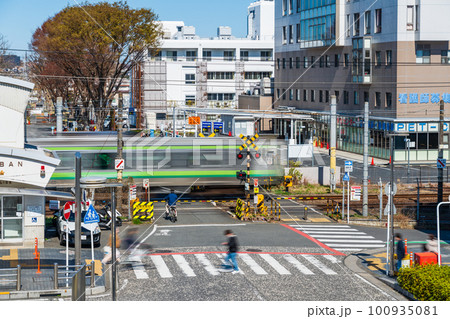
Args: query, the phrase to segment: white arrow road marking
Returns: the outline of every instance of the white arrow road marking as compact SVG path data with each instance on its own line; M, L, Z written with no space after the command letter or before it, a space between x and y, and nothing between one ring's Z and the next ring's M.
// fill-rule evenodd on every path
M267 275L267 272L259 265L256 262L252 257L247 254L239 254L239 256L255 273L259 275Z
M284 275L288 275L292 274L277 261L271 256L266 254L261 254L260 257L264 259L267 263L275 269L279 274Z
M314 275L314 273L309 269L305 266L299 261L291 255L290 254L286 254L282 257L284 257L284 259L291 263L291 264L299 270L304 274L309 275Z
M158 272L162 278L169 278L173 277L169 269L161 256L155 255L157 256L152 255L150 257L155 265L156 268Z
M177 262L178 265L187 277L192 277L196 276L194 272L190 266L189 265L184 256L180 255L172 255L173 259Z

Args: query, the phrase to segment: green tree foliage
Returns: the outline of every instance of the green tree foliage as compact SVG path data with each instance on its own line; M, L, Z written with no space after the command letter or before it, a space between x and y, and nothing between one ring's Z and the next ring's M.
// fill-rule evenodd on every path
M34 33L32 39L32 46L38 58L34 58L44 65L41 69L49 70L49 66L61 73L68 74L76 87L86 95L85 106L91 101L99 109L104 109L115 95L123 80L137 63L141 62L147 50L153 51L157 50L162 32L156 16L150 9L131 9L126 3L119 1L111 4L104 2L94 4L86 3L79 6L68 6L42 24Z

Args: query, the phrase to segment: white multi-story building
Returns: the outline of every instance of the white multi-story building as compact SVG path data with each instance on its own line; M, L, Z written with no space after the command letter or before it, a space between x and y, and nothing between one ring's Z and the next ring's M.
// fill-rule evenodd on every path
M248 8L248 34L246 38L237 38L232 35L230 27L224 26L217 27L217 37L201 38L195 34L195 27L185 25L183 21L162 21L164 33L160 50L156 55L150 52L143 68L143 85L142 102L143 110L166 113L166 108L192 106L206 108L237 108L238 95L251 89L263 79L272 77L274 70L273 54L274 38L274 2L270 0L261 0L250 4Z

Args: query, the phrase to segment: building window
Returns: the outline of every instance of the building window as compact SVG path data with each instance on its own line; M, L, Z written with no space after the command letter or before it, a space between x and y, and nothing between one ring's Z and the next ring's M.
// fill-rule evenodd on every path
M340 54L335 54L335 58L334 65L335 67L339 67L340 61Z
M149 50L148 52L148 56L152 58L152 61L161 61L162 59L162 51L157 51L159 52L155 53Z
M329 103L329 97L330 99L329 92L327 89L325 92L325 103Z
M289 89L289 100L293 100L294 96L293 89Z
M353 36L359 36L360 34L360 15L359 13L355 13L354 16L353 32Z
M241 50L240 53L240 60L243 61L248 61L249 59L249 51L247 51Z
M344 54L344 67L349 67L349 54Z
M392 93L388 92L386 94L386 106L387 108L391 108L392 106Z
M419 17L420 19L419 12L419 5L416 5L415 8L416 8L415 21L415 30L418 31L419 29L419 20L420 22Z
M304 102L308 101L308 90L303 90L303 101L306 101Z
M293 25L289 25L289 44L293 44L294 43L293 38L294 38L293 31Z
M392 50L387 50L386 53L386 64L387 66L391 66L392 64Z
M300 101L300 90L298 89L296 89L296 101Z
M339 103L340 99L339 91L334 91L334 94L336 98L336 103Z
M324 64L324 56L320 56L319 61L319 67L322 68L323 68Z
M294 9L294 0L289 0L289 14L292 14Z
M414 31L414 6L407 6L407 14L406 29L409 31Z
M368 104L369 100L369 92L365 91L364 94L364 102L366 103L367 102Z
M330 62L330 58L327 54L325 57L325 63L326 67L330 67L331 63Z
M272 59L272 55L271 51L261 51L261 61L270 61Z
M208 93L207 97L208 99L208 101L233 101L235 97L235 94L233 93Z
M308 57L304 56L303 60L303 64L304 68L308 68Z
M301 10L301 0L297 0L296 3L297 8L297 12L300 12Z
M278 101L280 98L280 89L277 89L277 94L276 92L277 96Z
M430 45L417 45L416 52L416 63L419 64L430 64L431 62L430 56L431 54Z
M282 89L282 99L285 100L286 98L286 90L284 89Z
M287 14L287 0L282 0L282 14L283 16Z
M310 61L311 68L314 68L315 66L315 57L313 56L311 56Z
M234 51L224 51L224 60L227 61L233 61L234 59Z
M245 72L245 79L248 80L259 80L265 78L269 78L273 75L272 74L271 72Z
M382 9L376 9L375 12L375 33L381 33L382 31Z
M207 79L210 80L233 80L234 78L234 72L208 72L207 75Z
M277 69L280 69L280 60L278 57L277 61L277 65L276 63Z
M354 105L359 105L359 93L358 91L354 91Z
M300 68L301 61L300 63L300 57L297 56L296 59L296 67L297 69Z
M381 66L382 64L381 51L376 51L376 66Z
M289 68L292 69L293 67L293 59L291 56L289 59Z
M287 36L286 31L287 33L286 26L283 26L282 29L282 43L284 46L287 42Z
M450 64L450 51L448 50L442 50L441 53L441 64Z
M296 43L300 43L301 39L301 33L300 24L296 24Z
M195 100L195 96L191 95L187 95L186 97L185 95L185 105L188 106L194 106L196 101Z
M203 53L203 60L206 61L211 61L212 57L212 51L206 50L204 50Z
M311 102L315 102L315 90L311 90Z
M365 34L371 34L371 11L366 11L365 13L365 17L364 21L365 25Z
M350 37L351 24L350 21L350 14L347 14L346 19L346 36L349 37Z
M167 51L166 56L167 57L167 61L177 61L177 51Z
M319 102L322 103L323 103L323 91L321 90L319 90Z
M375 92L375 106L379 108L381 107L381 92Z
M284 57L282 60L282 68L285 69L286 67L286 60Z
M195 84L195 74L185 74L185 84Z
M349 92L347 91L343 91L343 100L344 98L343 102L345 105L349 104Z
M197 51L186 51L186 61L196 61L197 59Z

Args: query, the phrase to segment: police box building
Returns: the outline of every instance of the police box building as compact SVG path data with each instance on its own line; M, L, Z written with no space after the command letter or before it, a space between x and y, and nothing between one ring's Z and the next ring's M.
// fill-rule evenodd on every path
M26 144L24 140L24 114L30 93L33 88L33 84L28 82L6 77L0 76L0 217L0 245L19 244L26 246L34 245L36 237L41 245L44 241L45 223L45 200L46 196L65 198L71 198L70 194L45 190L50 178L60 161L53 152Z
M450 1L438 0L432 2L409 0L402 1L382 0L375 1L363 0L340 0L306 1L275 0L275 106L288 107L298 113L308 114L316 120L312 123L300 123L306 138L312 133L318 145L325 147L329 139L330 108L331 96L337 96L337 149L363 154L363 113L365 101L369 103L370 117L370 156L389 159L390 154L389 133L400 132L408 135L395 137L394 146L394 160L399 161L407 160L407 150L405 138L410 140L410 160L418 162L435 162L438 154L440 100L445 103L444 144L448 144L448 137L450 117L450 19ZM444 149L444 158L449 158L448 149Z

